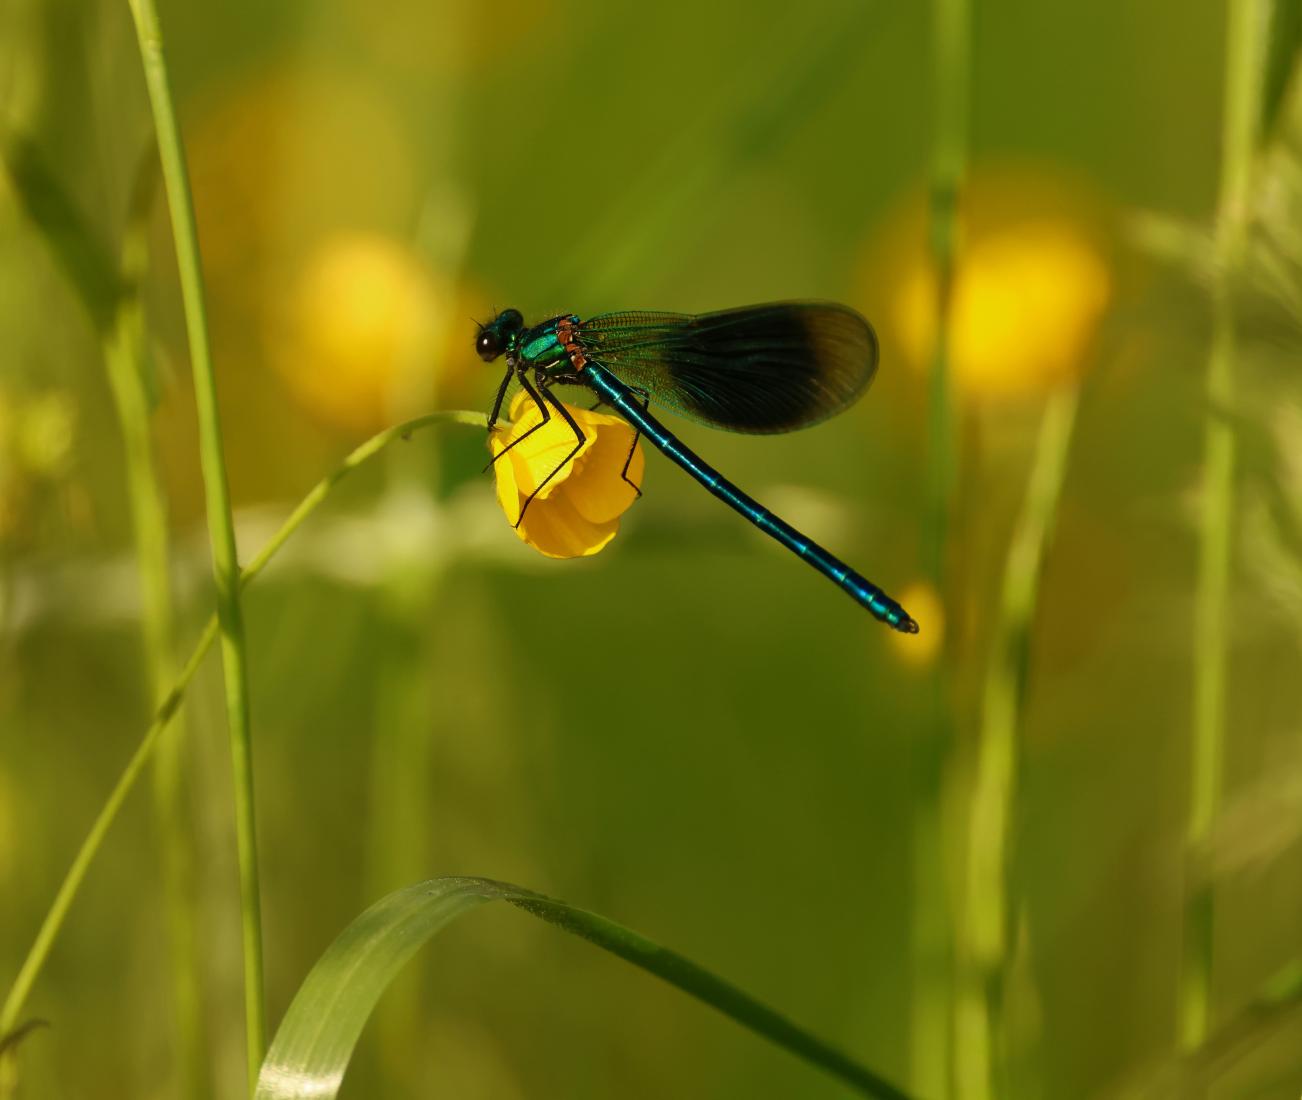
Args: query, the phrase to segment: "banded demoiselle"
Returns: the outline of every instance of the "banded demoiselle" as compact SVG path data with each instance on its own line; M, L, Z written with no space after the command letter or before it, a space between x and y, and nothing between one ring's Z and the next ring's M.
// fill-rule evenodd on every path
M551 389L558 384L586 387L708 490L828 578L881 621L901 632L916 633L919 625L882 590L747 495L704 462L648 412L655 401L696 422L740 433L778 433L812 425L846 409L862 395L876 374L879 347L872 326L854 309L831 302L782 302L696 315L652 312L612 312L585 320L565 313L528 328L519 310L505 309L479 328L475 350L486 363L505 355L508 365L489 418L489 431L494 429L511 381L516 380L539 407L543 426L554 410L575 433L575 450L528 496L516 524L543 486L578 452L587 437Z

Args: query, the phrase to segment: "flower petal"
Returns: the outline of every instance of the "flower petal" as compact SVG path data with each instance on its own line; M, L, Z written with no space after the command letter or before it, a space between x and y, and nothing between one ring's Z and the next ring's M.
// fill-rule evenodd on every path
M537 422L541 417L537 404L525 390L519 389L513 397L509 407L508 418L513 424L526 420L530 415L534 418L533 422ZM526 424L526 428L530 425Z
M636 433L622 418L565 405L585 437L578 449L573 431L565 419L555 413L543 424L541 410L528 394L521 393L511 402L511 425L490 436L489 447L495 458L496 489L499 502L509 522L515 525L527 500L536 493L516 530L517 536L546 556L563 559L598 553L617 534L620 516L636 499L638 491L621 477L625 461L629 461L629 478L639 484L644 470L644 457L640 448L628 459Z
M645 458L640 445L629 455L635 436L634 429L620 420L600 430L593 447L586 456L581 478L575 478L568 487L568 495L581 515L596 524L617 519L638 497L636 486L640 487L644 474ZM629 462L626 482L622 476L625 461Z
M591 555L600 551L614 538L619 526L618 519L602 524L593 523L582 517L565 494L544 502L536 499L527 512L523 523L516 529L517 535L545 556L556 558L571 558Z
M489 448L495 460L493 466L497 499L500 506L510 522L514 523L519 513L521 500L525 499L520 495L515 478L514 469L509 457L499 459L498 457L509 441L506 430L495 430L489 437Z
M520 493L526 498L542 485L541 497L546 497L574 472L575 465L592 444L596 432L585 431L585 439L570 461L566 461L576 447L576 438L572 429L554 410L547 422L543 424L541 408L524 392L516 396L511 405L512 422L495 454L511 445L510 455L504 460L512 463L515 482ZM581 410L569 409L572 415Z
M515 479L521 493L527 496L542 486L540 496L544 498L552 494L574 474L577 466L594 442L595 432L585 432L586 438L575 453L577 441L571 428L558 416L554 416L510 452L508 459L513 463Z

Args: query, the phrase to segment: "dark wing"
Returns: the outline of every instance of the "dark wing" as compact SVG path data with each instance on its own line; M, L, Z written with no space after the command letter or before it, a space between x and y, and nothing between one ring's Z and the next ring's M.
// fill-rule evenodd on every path
M875 376L879 347L872 327L857 311L831 302L791 302L760 305L698 315L638 312L604 314L578 324L575 337L587 357L602 364L625 383L691 419L726 430L751 433L784 432L814 424L845 409L861 395Z

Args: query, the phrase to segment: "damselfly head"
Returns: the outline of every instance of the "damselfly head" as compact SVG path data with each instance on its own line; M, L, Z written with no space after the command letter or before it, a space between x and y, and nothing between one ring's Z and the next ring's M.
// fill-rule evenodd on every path
M491 362L503 354L513 349L517 338L524 326L523 316L517 309L506 309L497 314L494 319L480 327L476 339L476 352L483 361Z

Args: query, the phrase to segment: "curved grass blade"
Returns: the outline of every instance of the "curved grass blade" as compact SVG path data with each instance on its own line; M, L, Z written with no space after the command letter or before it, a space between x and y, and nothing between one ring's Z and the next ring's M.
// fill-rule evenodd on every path
M515 886L481 878L445 877L411 885L386 896L356 919L329 947L303 982L278 1030L260 1073L255 1100L329 1100L336 1096L362 1029L381 995L412 955L456 916L488 901L503 901L578 936L630 962L727 1015L731 1019L850 1086L860 1094L887 1100L910 1100L904 1092L741 991L679 955L603 917Z
M1270 5L1268 30L1266 36L1263 86L1259 128L1262 133L1269 133L1274 127L1283 110L1291 82L1295 84L1294 74L1302 70L1302 6L1281 0Z

